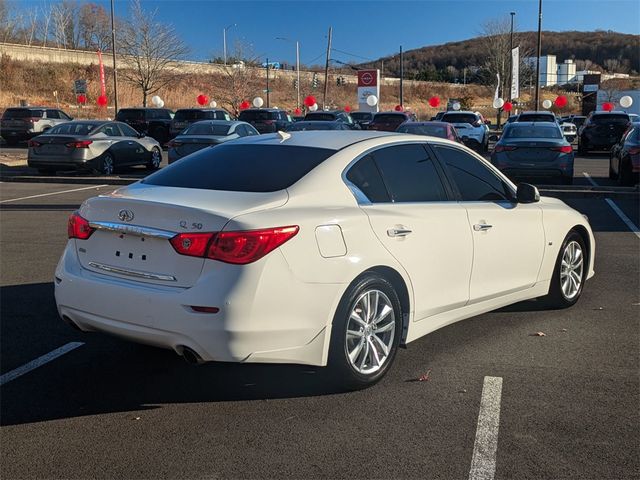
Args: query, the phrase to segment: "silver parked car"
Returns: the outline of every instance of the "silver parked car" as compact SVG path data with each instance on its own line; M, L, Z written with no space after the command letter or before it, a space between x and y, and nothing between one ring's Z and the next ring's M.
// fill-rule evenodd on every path
M154 139L138 132L123 122L84 120L69 122L50 129L44 134L31 139L28 144L28 166L38 169L40 173L53 173L57 170L75 170L88 169L103 174L112 174L118 167L140 165L144 165L150 170L158 169L162 160L160 144Z
M213 146L246 136L259 135L259 133L251 124L241 121L211 120L203 120L192 124L183 131L168 144L168 163L172 163L187 155L207 147Z

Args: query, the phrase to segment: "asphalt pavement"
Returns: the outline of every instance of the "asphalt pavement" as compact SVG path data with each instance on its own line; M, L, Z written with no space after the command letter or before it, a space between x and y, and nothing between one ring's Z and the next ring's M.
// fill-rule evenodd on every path
M567 310L548 310L532 300L451 325L418 340L399 351L393 368L380 384L360 392L341 392L332 387L323 369L299 366L216 364L190 366L172 352L133 344L99 334L84 334L71 329L58 318L53 297L53 271L66 242L66 218L85 198L117 188L107 184L0 183L0 301L2 317L0 324L0 431L2 437L0 471L1 478L398 478L469 479L485 377L502 378L495 462L495 479L640 479L640 337L640 244L638 195L615 198L564 195L565 201L588 216L596 235L596 276L588 282L578 304ZM575 162L577 185L608 184L602 158L592 157ZM46 354L49 361L12 379L14 372ZM53 359L51 353L64 346L70 350Z

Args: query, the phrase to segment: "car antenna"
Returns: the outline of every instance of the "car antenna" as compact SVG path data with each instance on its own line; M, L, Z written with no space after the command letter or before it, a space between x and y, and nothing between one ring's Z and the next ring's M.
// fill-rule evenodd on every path
M291 134L281 131L276 132L281 139L280 143L282 143L290 138L291 138Z

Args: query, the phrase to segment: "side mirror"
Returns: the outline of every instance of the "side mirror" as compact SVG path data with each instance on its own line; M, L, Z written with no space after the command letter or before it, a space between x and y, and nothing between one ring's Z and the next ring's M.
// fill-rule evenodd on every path
M138 133L138 138L142 138L146 137L146 134L144 133Z
M499 136L494 134L495 135L490 135L489 137L489 141L496 142L499 140Z
M525 183L518 184L516 195L518 203L534 203L540 201L540 195L538 190L535 186Z

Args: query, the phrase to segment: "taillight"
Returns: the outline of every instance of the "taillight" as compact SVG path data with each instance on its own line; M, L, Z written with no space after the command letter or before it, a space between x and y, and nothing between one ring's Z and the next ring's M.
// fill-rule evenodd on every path
M33 140L29 140L27 143L27 145L29 148L33 148L40 147L42 144L38 142Z
M88 148L90 144L94 143L90 140L82 140L84 141L71 142L66 144L67 148Z
M494 148L494 150L497 154L498 153L505 151L513 151L517 149L517 147L513 146L496 145Z
M260 230L220 232L214 233L182 233L173 237L170 241L177 253L190 256L203 257L228 263L237 264L247 264L258 260L283 244L298 233L299 226L287 226Z
M78 214L79 213L75 212L71 214L68 220L68 238L84 239L88 239L95 230L94 228L90 227L89 222Z
M635 155L640 154L640 147L632 147L634 148L630 148L628 152L629 152L630 155Z
M568 145L567 146L555 147L551 147L550 150L555 151L557 151L563 153L572 153L573 151L573 147Z

